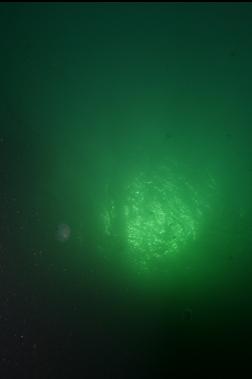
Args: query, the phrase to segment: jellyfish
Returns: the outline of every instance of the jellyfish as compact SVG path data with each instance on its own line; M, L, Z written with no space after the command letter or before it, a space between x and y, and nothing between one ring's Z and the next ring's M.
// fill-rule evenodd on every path
M70 236L71 232L69 225L65 224L59 224L57 228L56 235L56 239L60 242L64 242L68 240Z

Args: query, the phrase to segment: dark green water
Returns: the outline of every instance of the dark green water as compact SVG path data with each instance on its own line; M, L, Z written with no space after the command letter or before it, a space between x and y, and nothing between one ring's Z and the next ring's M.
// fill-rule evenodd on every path
M252 277L252 158L252 113L251 109L252 87L252 5L248 3L205 3L69 4L4 4L0 6L1 49L0 76L1 93L0 154L0 275L0 376L7 379L16 375L27 378L123 378L196 377L226 378L236 367L240 372L251 359Z

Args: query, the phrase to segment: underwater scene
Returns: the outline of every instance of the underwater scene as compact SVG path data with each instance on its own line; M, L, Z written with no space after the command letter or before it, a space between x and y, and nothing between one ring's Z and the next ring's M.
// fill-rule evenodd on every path
M90 3L1 3L0 8L0 95L0 207L0 378L109 378L229 378L237 371L236 378L250 377L252 353L252 96L252 5L248 3L140 3Z

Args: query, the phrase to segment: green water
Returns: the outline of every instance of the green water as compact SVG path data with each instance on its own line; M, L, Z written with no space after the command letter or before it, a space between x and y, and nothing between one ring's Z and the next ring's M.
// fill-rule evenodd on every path
M71 327L81 335L90 327L85 316L88 308L88 319L96 320L102 330L112 334L117 343L152 357L157 367L166 367L164 362L178 350L183 358L188 350L192 367L196 355L203 351L238 351L245 336L251 333L249 325L252 314L251 286L252 264L251 251L252 173L251 144L252 47L251 4L225 3L187 4L176 3L98 4L0 4L1 86L0 164L1 174L1 236L2 270L6 289L12 283L21 298L27 297L29 313L43 324L41 313L36 309L43 309L46 319L60 320L62 333ZM120 324L124 326L126 336L122 337ZM173 347L165 345L169 337Z

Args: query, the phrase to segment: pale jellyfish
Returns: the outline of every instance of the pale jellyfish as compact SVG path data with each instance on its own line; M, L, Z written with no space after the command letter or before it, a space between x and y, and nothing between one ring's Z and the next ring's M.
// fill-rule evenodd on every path
M71 232L71 231L70 227L66 224L59 224L57 228L56 235L56 239L61 242L64 242L68 240L70 236Z

